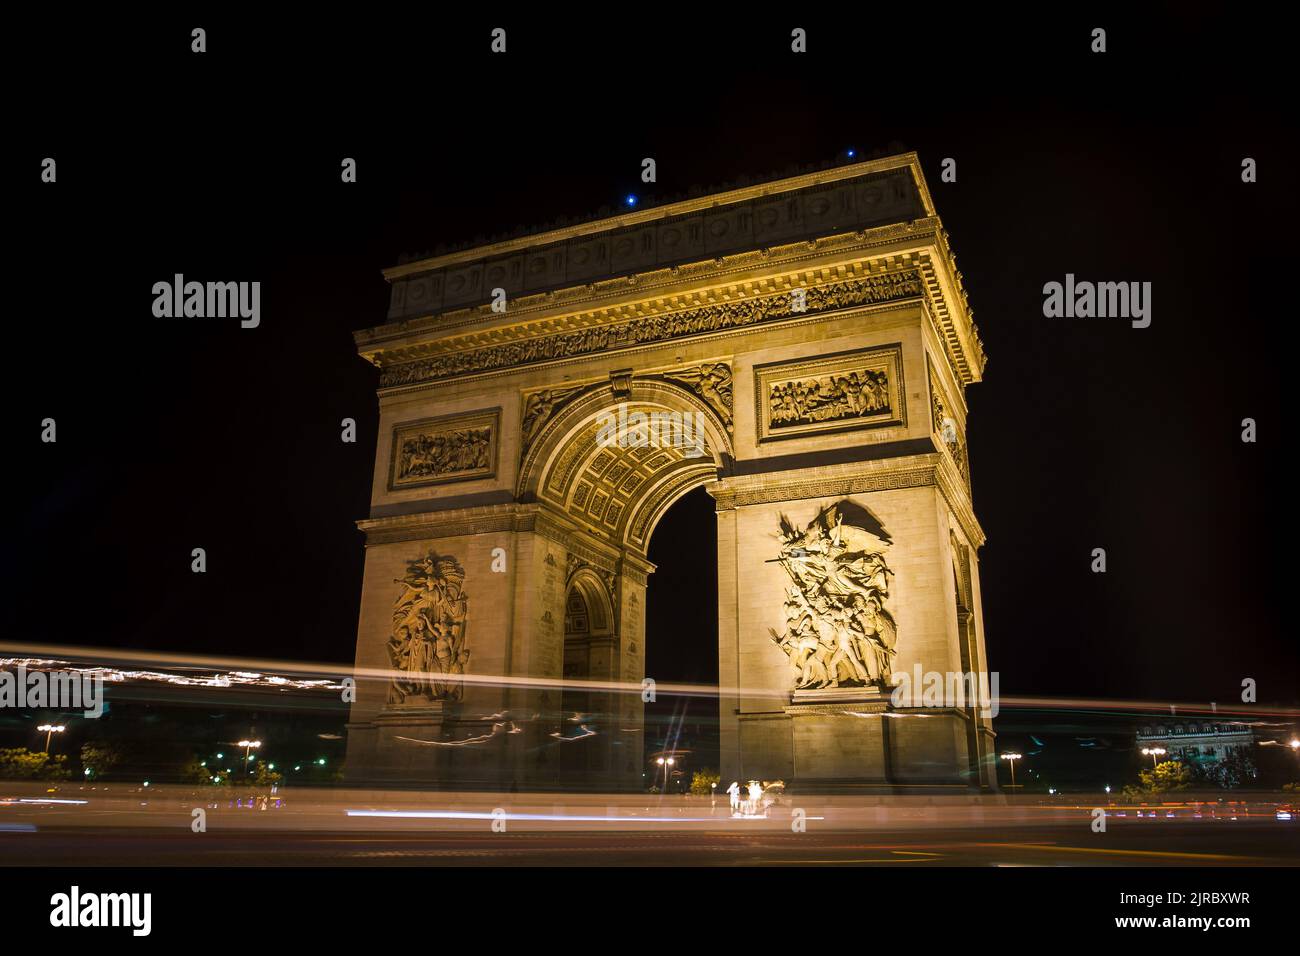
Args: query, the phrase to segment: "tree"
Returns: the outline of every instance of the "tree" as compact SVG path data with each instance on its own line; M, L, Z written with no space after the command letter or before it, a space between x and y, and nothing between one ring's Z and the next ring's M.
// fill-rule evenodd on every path
M0 779L27 779L66 780L72 775L67 767L66 755L51 755L47 753L31 751L25 748L0 749Z
M224 782L225 770L212 770L207 767L196 757L192 757L183 767L181 773L181 780L186 783L200 785L214 785Z
M123 761L125 754L120 746L110 743L88 743L82 745L80 753L81 762L86 779L94 779L111 774L114 769Z
M694 772L689 792L694 795L708 795L713 792L714 786L720 783L720 776L718 772L708 768L703 768Z
M268 765L264 762L259 762L252 780L253 785L260 787L270 787L278 784L283 780L283 776L280 772L268 770Z
M1150 771L1145 770L1140 772L1141 787L1140 792L1148 795L1188 789L1192 785L1193 775L1190 767L1176 759L1159 763Z
M1250 753L1237 748L1229 748L1221 761L1210 761L1196 766L1196 776L1198 781L1225 789L1232 789L1248 784L1257 779L1258 771Z

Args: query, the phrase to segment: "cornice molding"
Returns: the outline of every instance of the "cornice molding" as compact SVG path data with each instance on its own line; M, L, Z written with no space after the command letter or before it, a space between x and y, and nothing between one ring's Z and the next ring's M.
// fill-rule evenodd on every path
M564 537L580 529L578 525L536 503L522 504L508 504L428 511L395 516L365 519L355 523L366 536L366 547L405 541L481 534L504 531L532 531L562 543L568 540ZM438 499L430 499L430 505L436 505Z
M614 575L618 573L621 554L618 550L598 544L590 535L577 532L570 535L566 543L567 552L585 565Z
M519 505L504 504L435 511L361 520L355 524L366 536L366 547L405 541L504 531L520 530L520 526L532 520L529 515L521 513Z
M556 336L609 336L611 331L704 309L733 309L740 303L787 296L791 289L821 287L845 281L874 281L870 277L916 270L919 281L919 295L955 378L963 387L981 379L987 358L970 314L965 291L944 231L936 218L791 245L806 252L799 258L818 258L819 263L806 269L735 278L730 284L681 288L695 269L701 270L700 281L723 278L719 260L597 284L617 291L594 296L590 285L536 297L533 309L520 307L526 300L512 301L511 325L483 326L501 318L486 309L463 312L457 321L443 314L354 333L361 355L381 368L380 396L402 395L467 376L506 376L522 364L532 368L561 366L584 360L591 352L545 357L546 351L557 348L544 342ZM438 362L453 368L474 363L451 355L512 348L519 354L542 353L544 357L477 370L420 375L420 368L400 368ZM616 344L614 350L633 354L669 341L735 337L760 323ZM770 249L729 256L732 273L751 271L759 262L771 267L795 265L772 258ZM809 311L765 320L782 326L817 321L827 313ZM836 263L825 262L825 254L839 239L849 243L840 251L854 259ZM645 293L667 285L659 296L626 296L630 285ZM863 307L877 309L903 304L908 299L895 299ZM572 299L569 311L556 311L565 298ZM893 247L889 254L870 257L882 247ZM537 318L522 321L528 311ZM600 303L615 295L619 301Z
M423 334L440 341L456 331L474 329L497 338L518 330L519 319L570 320L583 327L623 309L643 314L667 304L672 307L693 296L727 297L780 277L778 273L761 280L735 278L758 267L796 269L800 263L819 261L804 272L792 271L786 286L814 280L818 271L837 276L843 275L843 263L826 264L820 261L835 252L843 259L871 260L871 254L886 246L903 246L894 256L882 257L888 268L903 267L908 252L917 253L928 247L944 257L950 256L937 216L752 249L678 265L636 272L559 289L516 296L509 301L510 327L501 327L502 316L485 304L429 313L353 332L360 355L377 364L386 343L403 343ZM711 283L707 289L681 288L685 283Z
M647 586L649 577L656 569L656 565L643 558L629 552L625 552L619 563L619 572L621 576L643 588Z
M801 468L785 472L764 472L721 478L707 489L717 502L717 510L793 500L840 496L844 494L918 487L934 484L934 471L940 456L935 453L869 461Z
M787 474L768 473L722 478L705 486L717 503L717 511L795 500L841 497L847 495L935 486L976 550L984 543L985 536L975 517L965 484L947 456L936 453L795 470Z
M380 390L506 368L515 369L567 358L613 352L656 343L795 320L858 307L923 298L924 288L920 269L911 269L873 273L807 288L806 311L796 312L789 292L751 296L585 328L529 336L515 341L478 347L468 342L456 350L444 348L432 357L381 362Z

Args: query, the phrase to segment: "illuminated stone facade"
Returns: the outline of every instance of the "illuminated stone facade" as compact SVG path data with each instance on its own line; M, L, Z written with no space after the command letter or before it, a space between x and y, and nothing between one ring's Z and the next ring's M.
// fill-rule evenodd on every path
M965 388L981 379L985 358L948 243L915 156L908 154L762 184L402 265L386 271L393 290L388 324L356 334L359 352L380 369L380 429L371 516L362 522L367 552L356 662L362 672L405 666L397 689L362 680L349 729L348 773L356 780L431 780L462 787L640 787L643 766L644 609L654 570L646 556L655 523L679 497L702 484L718 502L719 633L700 634L699 653L719 654L722 779L773 778L809 788L992 786L992 731L976 707L894 708L889 699L888 673L986 671L977 556L984 537L971 506ZM713 615L683 607L682 627L693 632ZM411 660L432 660L434 677L411 675ZM419 570L439 561L456 571L440 578ZM621 424L617 442L600 430L614 415ZM492 310L493 289L506 291L506 312ZM680 426L686 441L662 440Z

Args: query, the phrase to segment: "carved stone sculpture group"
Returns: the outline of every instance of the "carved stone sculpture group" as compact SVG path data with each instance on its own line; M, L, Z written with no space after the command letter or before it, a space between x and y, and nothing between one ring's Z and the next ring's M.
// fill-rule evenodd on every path
M804 380L794 380L772 384L769 398L771 427L775 429L787 425L833 421L890 412L889 378L884 371L862 370L844 374L823 376Z
M484 427L409 436L403 439L399 450L398 479L435 477L491 467L491 428Z
M388 700L390 704L408 703L412 700L460 700L463 693L463 679L470 652L465 646L465 625L468 599L461 589L466 574L455 558L441 557L431 550L426 556L409 562L406 576L395 581L403 589L394 606L392 635L388 644L390 663L399 674L391 681Z
M788 655L793 672L794 689L801 690L859 686L889 688L898 627L887 607L890 571L884 555L893 542L881 524L867 509L845 499L822 510L804 530L798 530L782 515L780 554L773 561L781 564L792 580L784 607L786 620L783 633L771 629L772 640Z

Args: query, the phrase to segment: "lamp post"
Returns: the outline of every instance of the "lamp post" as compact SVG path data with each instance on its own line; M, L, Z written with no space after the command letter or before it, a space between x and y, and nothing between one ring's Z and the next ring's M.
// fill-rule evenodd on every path
M1014 791L1016 785L1014 769L1015 761L1022 758L1021 754L1014 752L1008 752L1000 755L1001 759L1009 761L1011 775L1011 789Z
M245 739L238 742L237 746L244 746L246 751L245 756L245 769L247 772L251 749L258 748L263 744L260 740L249 740Z
M1153 761L1153 771L1155 770L1158 764L1158 757L1165 754L1167 751L1163 748L1156 747L1152 748L1142 748L1142 754L1151 756Z
M46 739L44 752L49 754L50 743L52 734L56 732L61 733L67 729L64 725L59 725L43 724L38 727L37 730L46 733Z
M666 792L668 787L670 769L674 762L673 757L659 757L656 762L664 768L664 777L663 792Z

